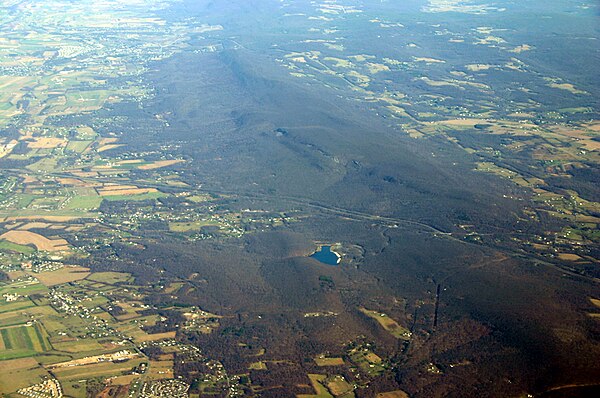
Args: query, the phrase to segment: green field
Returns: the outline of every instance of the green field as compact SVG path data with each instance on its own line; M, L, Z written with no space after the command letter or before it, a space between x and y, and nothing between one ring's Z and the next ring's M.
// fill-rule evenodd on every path
M51 316L53 317L48 317L44 318L43 323L46 329L52 335L57 332L65 331L65 327L63 322L62 321L61 317L57 316Z
M57 209L64 200L65 198L61 196L55 195L51 197L40 197L33 200L29 207L39 209Z
M79 339L77 340L64 342L60 342L53 343L54 348L59 351L66 352L72 354L81 354L82 356L93 355L98 355L104 353L105 349L97 340L93 339Z
M37 324L32 325L24 325L8 327L0 329L0 338L3 348L0 353L0 360L15 359L34 355L37 353L48 351L53 349L48 341L46 332Z
M37 197L36 195L28 194L17 194L11 199L16 201L15 206L15 207L20 208L25 208L30 205L33 200Z
M115 363L109 362L74 367L56 368L53 372L60 381L65 380L77 380L94 377L109 376L119 375L122 372L129 372L133 367L137 366L141 363L147 361L144 357L140 359L134 359L124 362Z
M76 111L83 108L98 107L102 106L105 100L110 96L110 92L103 90L97 90L93 91L79 91L71 93L70 92L66 93L67 101L66 105L61 110L57 105L57 111L62 112L66 112L70 108L75 108ZM80 134L78 138L89 138L89 134Z
M28 308L32 307L35 305L31 300L27 298L28 299L20 299L17 301L12 302L8 303L3 303L0 307L0 313L11 312Z
M168 196L167 194L160 192L149 192L149 193L133 195L115 195L103 196L102 198L109 201L139 201L155 199L163 197Z
M66 147L67 150L69 150L80 153L84 152L89 146L92 142L93 141L69 141L69 142Z
M26 166L27 169L35 172L39 171L44 172L50 172L56 170L58 163L58 159L51 157L46 157L48 158L43 158L37 162L30 165Z
M96 210L100 205L102 201L102 197L97 195L93 196L77 196L73 197L65 204L64 209L71 210Z
M48 210L30 209L22 209L17 211L4 211L0 212L0 217L26 217L32 219L37 219L42 218L45 216L70 217L79 218L95 218L97 214L93 213L89 213L83 210L72 210L64 209L51 211L51 215Z
M175 222L169 223L169 229L174 232L183 232L194 231L198 230L202 227L207 226L220 226L219 222L214 220L205 220L207 221L202 221L180 222Z
M7 293L20 295L25 296L30 295L36 293L45 293L49 290L45 286L39 283L21 282L17 282L9 285L0 286L0 295ZM0 305L0 310L4 310L10 303Z
M91 309L93 309L106 304L110 301L105 297L101 296L97 296L92 298L91 299L81 303L84 307Z
M298 395L299 398L333 398L333 394L332 396L327 389L322 383L328 377L325 375L313 374L309 374L308 377L310 378L312 386L316 390L316 394L313 395L305 394Z
M12 313L4 313L0 314L0 328L4 328L10 326L21 325L27 322L28 318L24 315L20 313L10 312Z
M71 397L86 396L86 390L87 380L68 380L70 381L61 380L61 386L62 384L64 394Z
M46 365L69 361L73 359L73 357L69 355L63 354L55 354L54 352L50 352L48 353L40 354L36 355L36 360L42 365Z
M17 244L10 242L2 240L0 240L0 250L6 250L19 253L26 254L31 254L37 251L33 248L28 246Z
M87 279L93 281L108 284L112 284L120 282L129 282L132 280L131 275L127 273L115 272L97 272L99 273L94 273L90 275Z
M199 195L195 195L187 197L186 199L195 203L201 203L213 200L213 199L210 195L206 194L197 194Z
M359 366L360 369L365 373L372 376L376 376L381 374L385 369L385 367L381 358L371 351L366 349L356 349L349 352L349 357L352 362Z
M43 377L48 377L49 375L47 371L40 366L34 358L23 358L19 359L0 361L0 384L2 392L6 394L6 396L11 397L15 396L23 397L22 395L10 394L18 389L26 387L41 382Z

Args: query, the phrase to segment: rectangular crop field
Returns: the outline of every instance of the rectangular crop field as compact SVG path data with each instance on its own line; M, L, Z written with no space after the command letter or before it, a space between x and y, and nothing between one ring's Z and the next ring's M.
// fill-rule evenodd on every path
M52 286L62 284L79 280L86 278L90 274L88 268L80 267L73 267L67 266L54 271L44 272L34 275L40 282L46 286Z
M97 273L92 273L86 280L94 281L107 284L112 284L120 282L132 282L131 274L127 273L115 272L99 272Z
M0 388L3 393L10 394L21 388L27 387L42 381L42 377L46 377L49 375L47 371L40 366L34 358L28 357L30 358L24 358L0 361Z
M74 151L80 153L84 152L87 148L92 142L93 141L69 141L66 148L68 150Z
M37 323L32 325L22 325L7 327L0 329L0 345L2 349L0 353L0 360L12 359L30 356L40 352L44 352L53 349L48 341L46 333Z
M68 200L64 206L65 209L70 210L96 210L100 205L102 201L101 197L97 195L91 195L89 196L75 196Z
M39 234L28 231L19 231L11 230L0 236L1 239L20 245L34 245L39 250L54 251L69 250L68 242L63 239L49 239Z
M53 372L60 381L65 380L77 380L95 377L101 377L120 376L122 373L130 371L134 367L144 362L148 361L144 358L141 359L135 359L122 362L112 363L114 362L105 362L96 364L59 368L54 369Z

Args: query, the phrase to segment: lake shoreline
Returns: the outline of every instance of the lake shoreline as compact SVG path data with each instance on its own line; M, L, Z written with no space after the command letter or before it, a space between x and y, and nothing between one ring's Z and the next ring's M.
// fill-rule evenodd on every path
M318 247L309 257L313 258L322 263L329 265L339 265L341 262L341 254L332 249L332 245L328 245L324 244L322 245L318 245ZM333 256L335 256L335 261L333 257Z

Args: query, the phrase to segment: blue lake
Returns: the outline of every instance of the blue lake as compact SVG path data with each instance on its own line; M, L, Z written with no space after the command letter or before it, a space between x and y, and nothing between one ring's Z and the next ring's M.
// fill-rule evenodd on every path
M331 250L331 246L321 246L320 250L309 256L325 264L332 265L338 265L339 261L338 255Z

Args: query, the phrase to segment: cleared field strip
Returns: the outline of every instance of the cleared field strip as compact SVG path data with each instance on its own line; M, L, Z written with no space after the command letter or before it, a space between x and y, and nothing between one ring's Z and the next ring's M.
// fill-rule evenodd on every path
M112 196L131 195L135 195L158 192L157 188L140 188L133 186L114 186L106 187L98 190L99 195L104 196Z
M148 164L137 167L141 170L149 170L156 169L173 165L184 161L182 160L166 160L162 161L158 161Z
M393 336L399 339L405 340L409 340L411 335L410 331L406 328L399 325L396 321L385 314L381 313L377 311L369 310L363 307L359 308L362 313L375 320L389 333Z

